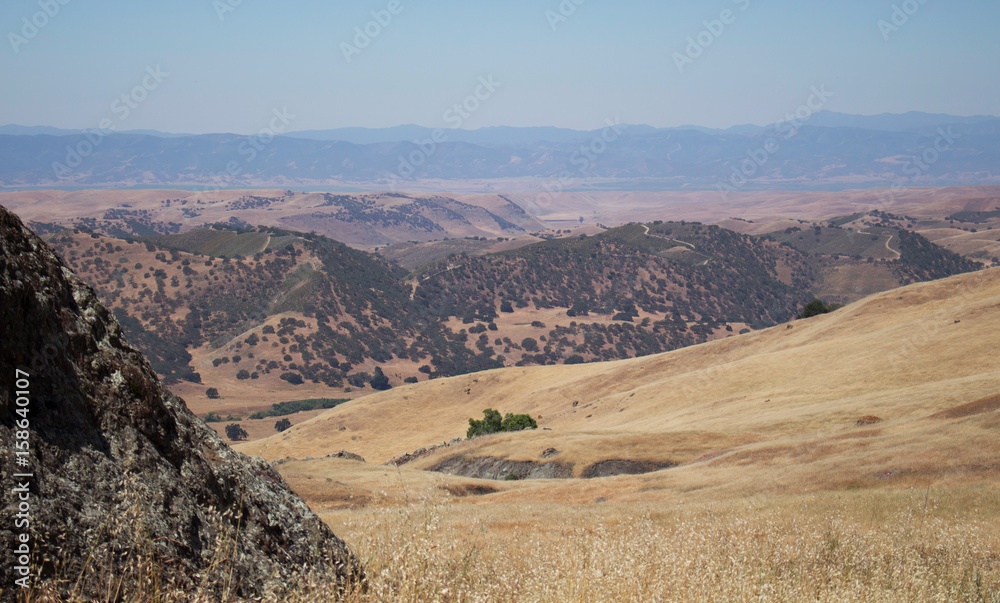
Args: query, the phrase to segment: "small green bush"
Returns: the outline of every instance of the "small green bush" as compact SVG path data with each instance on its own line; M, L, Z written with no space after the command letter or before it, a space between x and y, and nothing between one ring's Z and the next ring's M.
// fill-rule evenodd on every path
M520 431L526 429L537 429L537 422L530 415L524 414L515 415L508 412L501 423L500 431Z
M516 415L509 413L502 417L500 413L493 409L484 409L484 419L478 420L470 418L469 423L470 427L467 432L467 440L478 436L505 431L520 431L526 429L537 429L537 422L530 415L524 414Z

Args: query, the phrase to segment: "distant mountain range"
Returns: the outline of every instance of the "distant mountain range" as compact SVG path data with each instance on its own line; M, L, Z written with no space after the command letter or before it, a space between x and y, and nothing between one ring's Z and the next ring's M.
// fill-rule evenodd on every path
M0 135L31 136L37 135L64 136L80 135L86 133L88 129L67 129L45 126L24 126L11 124L9 125L0 126ZM149 135L164 138L170 138L188 136L192 134L185 134L169 133L156 130L127 130L119 133L127 134Z
M724 130L697 127L657 128L645 125L614 125L590 132L546 127L493 127L476 130L434 129L411 125L380 129L350 128L296 132L281 136L246 136L231 134L184 135L150 131L109 133L7 125L0 127L0 187L190 185L223 188L231 187L354 185L364 188L405 188L412 180L467 180L534 179L537 190L555 191L592 186L629 188L643 182L670 188L741 190L762 188L871 187L1000 183L1000 117L967 117L918 113L860 116L821 111L797 122L781 122L767 126L737 126Z

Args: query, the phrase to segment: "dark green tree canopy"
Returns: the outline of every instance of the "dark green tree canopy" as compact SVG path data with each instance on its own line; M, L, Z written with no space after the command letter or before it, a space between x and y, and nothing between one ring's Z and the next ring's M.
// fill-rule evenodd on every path
M803 312L799 314L798 318L808 318L822 314L829 313L832 309L832 308L819 299L814 299L804 306Z
M242 426L238 423L234 423L229 425L225 428L225 432L228 438L233 441L242 441L247 439L248 434Z
M375 390L384 391L390 389L392 387L387 376L384 375L381 367L376 366L374 373L369 382L370 386Z

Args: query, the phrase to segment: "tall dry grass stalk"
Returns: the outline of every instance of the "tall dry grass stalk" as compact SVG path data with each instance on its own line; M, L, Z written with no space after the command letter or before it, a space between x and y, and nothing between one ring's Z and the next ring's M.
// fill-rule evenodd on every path
M122 479L116 490L116 512L109 513L100 525L88 535L91 544L84 558L74 559L59 553L40 559L39 570L44 565L54 568L55 577L43 581L36 578L34 588L14 591L17 600L26 603L73 602L111 602L126 601L136 603L233 600L232 560L235 555L241 517L228 510L206 509L206 513L212 520L214 536L212 544L204 552L207 562L204 571L185 580L176 579L181 561L163 555L151 530L145 488L132 474ZM48 534L44 537L50 551L58 551L58 545L51 540L60 536Z
M883 491L766 499L674 507L659 503L571 505L506 502L449 503L426 499L389 507L373 507L332 512L327 518L361 557L369 577L365 587L343 595L321 576L304 576L294 584L274 585L292 590L263 598L290 603L343 599L352 603L383 601L423 603L427 602L762 601L844 601L889 602L938 601L1000 602L1000 528L996 495L953 500L941 493ZM140 547L135 553L134 572L148 572L148 580L121 593L119 578L98 575L105 585L106 601L232 601L231 591L209 584L186 594L158 581L159 571ZM23 601L54 601L42 589ZM218 553L221 564L230 545L222 542Z
M458 602L550 601L554 602L615 601L1000 601L1000 544L996 522L939 517L921 508L922 498L874 495L869 508L847 508L820 515L810 508L726 507L670 511L651 505L628 505L575 512L567 508L484 507L427 504L375 511L358 516L341 530L365 562L369 577L368 593L354 593L350 601Z

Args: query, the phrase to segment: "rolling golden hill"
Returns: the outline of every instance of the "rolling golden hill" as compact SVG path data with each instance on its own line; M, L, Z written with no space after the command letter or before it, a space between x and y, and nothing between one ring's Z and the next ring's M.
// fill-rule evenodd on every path
M996 357L1000 307L1000 268L878 293L829 314L655 356L599 364L503 369L417 384L357 399L267 439L240 445L242 451L271 459L300 458L277 466L287 483L358 552L373 578L365 601L747 601L997 601L1000 593L1000 364ZM398 454L463 435L469 419L488 407L538 417L540 430L482 437L441 448L398 467L378 465ZM363 454L369 463L325 457L342 449ZM494 479L532 472L579 479ZM446 467L462 476L424 470ZM644 474L607 473L664 468Z
M1000 323L1000 268L882 292L825 315L650 357L600 364L502 369L422 383L360 398L269 438L240 446L241 451L269 459L323 457L345 448L379 464L399 455L464 435L469 417L481 418L483 409L532 414L540 423L537 431L487 436L434 451L405 466L424 470L445 461L473 476L472 461L486 457L507 461L558 462L576 477L593 474L602 461L635 461L678 466L642 476L620 477L619 497L667 487L677 492L711 489L732 494L753 491L807 491L887 484L969 483L995 482L1000 475L1000 402L1000 363L996 356ZM865 425L864 417L876 417L879 421ZM575 479L552 487L568 488Z

